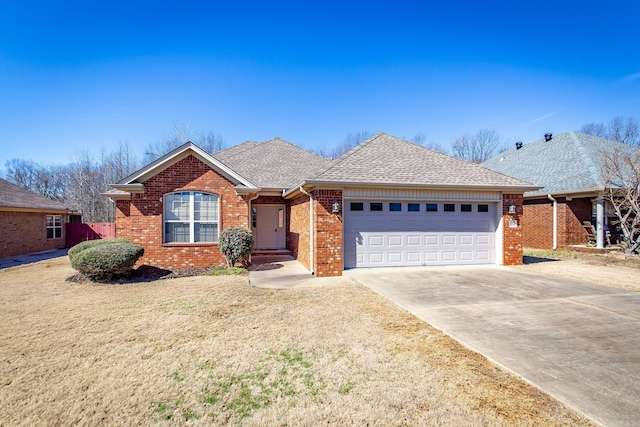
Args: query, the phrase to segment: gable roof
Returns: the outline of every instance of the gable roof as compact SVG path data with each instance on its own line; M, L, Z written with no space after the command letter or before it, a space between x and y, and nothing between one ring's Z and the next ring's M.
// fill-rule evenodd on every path
M225 165L191 142L187 142L162 157L130 175L126 177L116 184L110 184L116 191L112 190L102 194L108 196L116 196L119 194L142 191L143 183L157 174L190 155L194 156L224 176L238 186L255 188L255 185L247 179Z
M59 212L68 212L72 211L62 203L37 194L3 179L0 179L0 209L8 209L22 211L36 211Z
M378 133L340 157L306 182L310 184L334 183L361 185L410 186L423 186L445 188L466 188L509 189L522 191L536 188L531 183L505 175L422 146L382 133Z
M631 152L638 149L622 143L577 132L571 131L553 136L547 143L544 138L523 145L520 149L512 148L485 161L482 165L493 170L500 172L532 182L543 188L525 193L525 197L545 196L549 194L556 195L596 192L602 189L604 185L601 177L602 157L601 152L611 152L616 149Z
M329 160L277 137L265 142L246 142L237 146L214 153L213 157L244 176L259 188L287 189L299 183L302 178L311 175L329 164Z

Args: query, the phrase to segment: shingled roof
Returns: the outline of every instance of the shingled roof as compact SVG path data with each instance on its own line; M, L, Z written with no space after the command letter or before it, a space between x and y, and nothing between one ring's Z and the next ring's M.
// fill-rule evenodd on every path
M63 212L71 211L64 204L46 197L41 196L31 191L18 186L3 179L0 179L0 209L4 208L13 210L30 211Z
M279 138L275 138L266 142L247 142L212 154L213 157L245 177L258 187L265 188L287 189L299 183L303 177L311 175L329 164L329 160Z
M522 190L535 188L531 183L496 172L488 169L383 133L378 133L336 160L319 173L306 181L310 183L326 183L398 185L440 187L514 189Z
M524 144L520 149L512 148L486 161L482 165L493 170L532 182L543 188L525 193L525 197L547 196L547 194L558 195L591 192L596 192L603 188L604 184L601 178L602 152L611 152L616 149L631 153L638 149L622 143L577 132L571 131L565 133L554 135L550 141L543 139Z

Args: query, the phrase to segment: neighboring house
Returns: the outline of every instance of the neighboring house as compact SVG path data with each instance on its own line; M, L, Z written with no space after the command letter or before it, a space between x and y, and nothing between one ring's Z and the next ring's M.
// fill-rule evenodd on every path
M61 203L39 195L0 178L0 225L2 229L0 236L0 258L48 250L65 248L65 226L69 216L73 212Z
M591 222L596 229L597 240L596 246L602 248L605 241L605 228L610 227L613 234L615 230L611 221L615 219L615 214L611 206L602 199L601 194L605 187L601 177L602 153L618 149L631 154L636 148L618 142L571 131L557 135L547 134L543 139L524 144L517 143L517 146L493 157L482 164L487 168L534 183L542 188L524 193L524 206L523 227L525 247L549 249L564 248L574 245L585 245L587 241L587 232L584 227L584 221Z
M255 233L255 250L287 249L316 276L337 276L346 268L386 266L484 264L520 264L522 260L521 208L523 193L538 188L531 184L405 141L380 132L333 162L277 138L264 143L248 142L210 155L191 143L187 143L117 183L106 195L116 200L117 234L145 247L143 263L169 269L225 264L217 245L219 231L232 226L248 227Z

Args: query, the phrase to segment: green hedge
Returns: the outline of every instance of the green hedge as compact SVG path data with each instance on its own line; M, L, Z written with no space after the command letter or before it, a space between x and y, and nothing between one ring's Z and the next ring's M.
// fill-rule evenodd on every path
M107 281L126 276L130 274L137 260L144 254L144 250L142 246L123 242L112 242L110 243L90 247L73 256L71 263L72 267L92 280L101 281Z
M253 247L254 239L252 232L246 228L238 227L230 227L222 231L219 238L219 246L220 250L227 260L228 265L230 268L235 266L236 262L247 263Z
M81 252L92 247L115 243L130 243L130 240L126 238L115 238L111 239L106 239L90 240L82 242L76 245L69 249L68 254L70 261L73 262L74 257Z

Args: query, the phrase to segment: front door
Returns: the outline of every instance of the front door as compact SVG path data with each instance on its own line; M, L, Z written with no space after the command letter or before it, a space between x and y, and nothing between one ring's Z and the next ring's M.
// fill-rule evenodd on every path
M255 249L286 249L285 209L285 205L255 205L253 208L253 231L256 238Z

